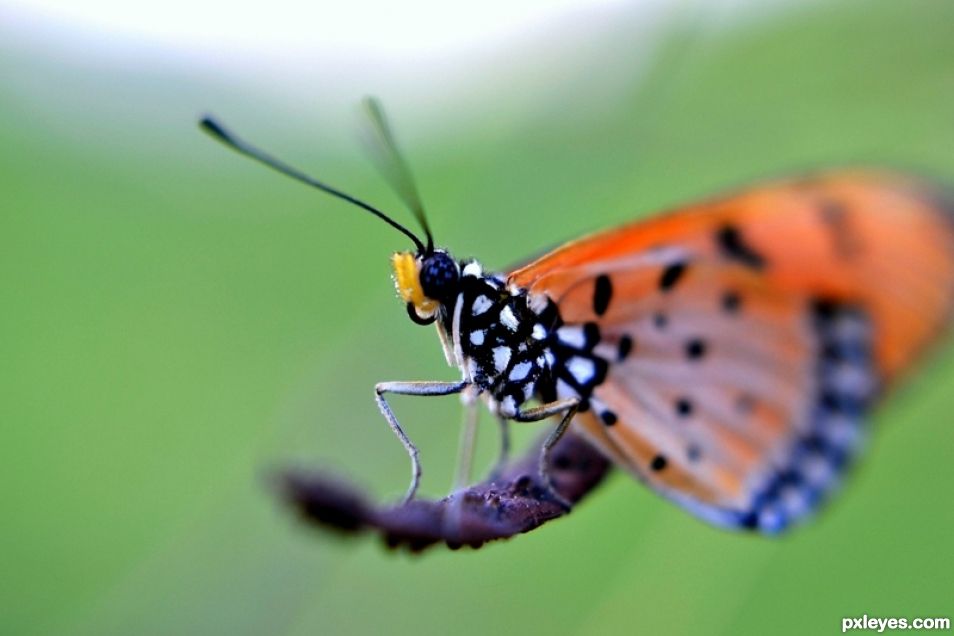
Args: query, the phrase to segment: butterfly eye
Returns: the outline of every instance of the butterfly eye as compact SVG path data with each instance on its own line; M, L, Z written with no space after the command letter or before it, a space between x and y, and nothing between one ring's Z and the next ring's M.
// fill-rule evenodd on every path
M423 292L429 298L443 302L450 300L457 294L459 277L459 269L457 263L446 252L437 252L425 259L420 272L420 281Z

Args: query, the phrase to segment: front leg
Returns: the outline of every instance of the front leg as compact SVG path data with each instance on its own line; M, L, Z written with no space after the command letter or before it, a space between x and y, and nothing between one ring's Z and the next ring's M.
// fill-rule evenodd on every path
M521 422L533 422L542 420L558 414L563 414L561 421L545 440L542 447L539 462L539 473L544 484L549 490L551 495L568 510L573 506L554 489L549 472L549 461L550 451L564 435L579 407L579 400L575 398L569 398L544 404L540 406L517 412L512 419Z
M448 382L426 381L410 381L408 382L386 382L378 383L375 387L375 399L380 411L388 423L391 429L399 439L408 453L411 460L412 475L410 485L403 501L405 503L413 499L418 488L422 472L418 449L410 440L401 427L384 396L388 393L404 395L429 396L441 396L459 393L469 385L468 381Z
M499 429L500 443L500 448L496 462L489 475L489 480L492 481L500 476L504 471L510 459L510 448L511 444L510 435L510 420L500 415L497 416Z

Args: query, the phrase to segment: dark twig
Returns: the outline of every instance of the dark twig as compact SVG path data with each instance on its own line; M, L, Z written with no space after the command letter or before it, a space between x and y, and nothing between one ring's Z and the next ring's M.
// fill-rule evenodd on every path
M328 475L291 471L285 473L279 478L280 493L307 523L333 529L346 534L356 534L367 531L379 534L390 547L404 548L416 552L442 541L453 549L466 545L477 548L489 541L511 537L534 529L569 512L542 484L538 474L539 445L533 444L523 457L507 466L500 475L438 500L415 500L402 505L380 507L370 503L356 487ZM567 433L551 453L551 479L559 495L576 504L600 483L608 472L610 464L601 454L578 436Z

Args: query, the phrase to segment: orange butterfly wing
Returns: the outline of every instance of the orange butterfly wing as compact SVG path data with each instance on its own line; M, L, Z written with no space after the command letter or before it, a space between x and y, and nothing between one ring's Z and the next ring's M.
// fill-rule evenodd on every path
M836 173L769 185L571 242L510 275L510 282L556 301L565 324L594 324L601 334L592 354L608 361L607 379L592 392L590 412L580 414L574 424L619 464L698 515L721 525L756 527L769 532L780 530L812 510L836 484L838 476L857 450L864 412L880 388L887 386L946 323L954 296L954 230L941 199L926 185L900 176L877 173Z

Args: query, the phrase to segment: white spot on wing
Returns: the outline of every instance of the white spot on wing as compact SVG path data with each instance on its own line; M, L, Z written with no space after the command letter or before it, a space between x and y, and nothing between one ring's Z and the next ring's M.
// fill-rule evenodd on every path
M875 386L874 380L868 370L860 366L842 364L837 367L832 374L830 381L834 389L838 392L860 398L864 398L869 396L874 392Z
M512 417L516 414L517 410L515 401L513 397L508 395L501 402L499 406L499 414L508 417Z
M545 328L540 324L538 323L533 326L532 333L532 338L536 340L544 340L547 336L547 332Z
M824 427L821 432L828 442L837 447L848 449L853 448L861 442L862 432L858 421L848 416L839 414L831 414L824 423Z
M506 305L500 312L500 319L502 324L512 331L516 331L519 325L519 323L510 306Z
M572 357L568 364L567 368L580 385L584 385L591 381L595 375L595 367L594 363L591 359L579 357Z
M478 277L482 275L482 268L479 263L475 261L471 261L464 266L463 271L464 276Z
M512 355L511 350L505 346L500 346L493 349L494 367L499 372L503 372L509 363Z
M565 399L579 397L579 395L576 390L563 380L558 378L556 385L557 394L559 399Z
M528 360L515 365L509 375L509 381L518 382L526 379L533 365Z
M562 326L557 331L557 337L562 343L572 348L581 349L585 348L585 335L582 328L578 326Z
M833 335L836 340L843 342L864 342L871 338L871 327L867 322L856 317L850 316L844 316L836 322L833 328Z
M801 471L808 483L817 489L824 490L828 488L835 474L831 464L824 456L819 453L812 453L802 462Z
M771 505L764 508L759 512L758 519L758 523L761 530L767 533L775 533L780 531L784 528L785 522L784 518L780 510L775 505Z
M484 343L485 335L485 330L476 330L470 333L470 342L475 346L479 346Z
M482 314L489 310L492 305L491 299L484 295L479 295L474 301L472 307L472 315L477 316Z
M781 503L788 516L791 518L801 517L809 511L808 503L806 493L801 489L793 485L787 485L782 490L780 494Z

